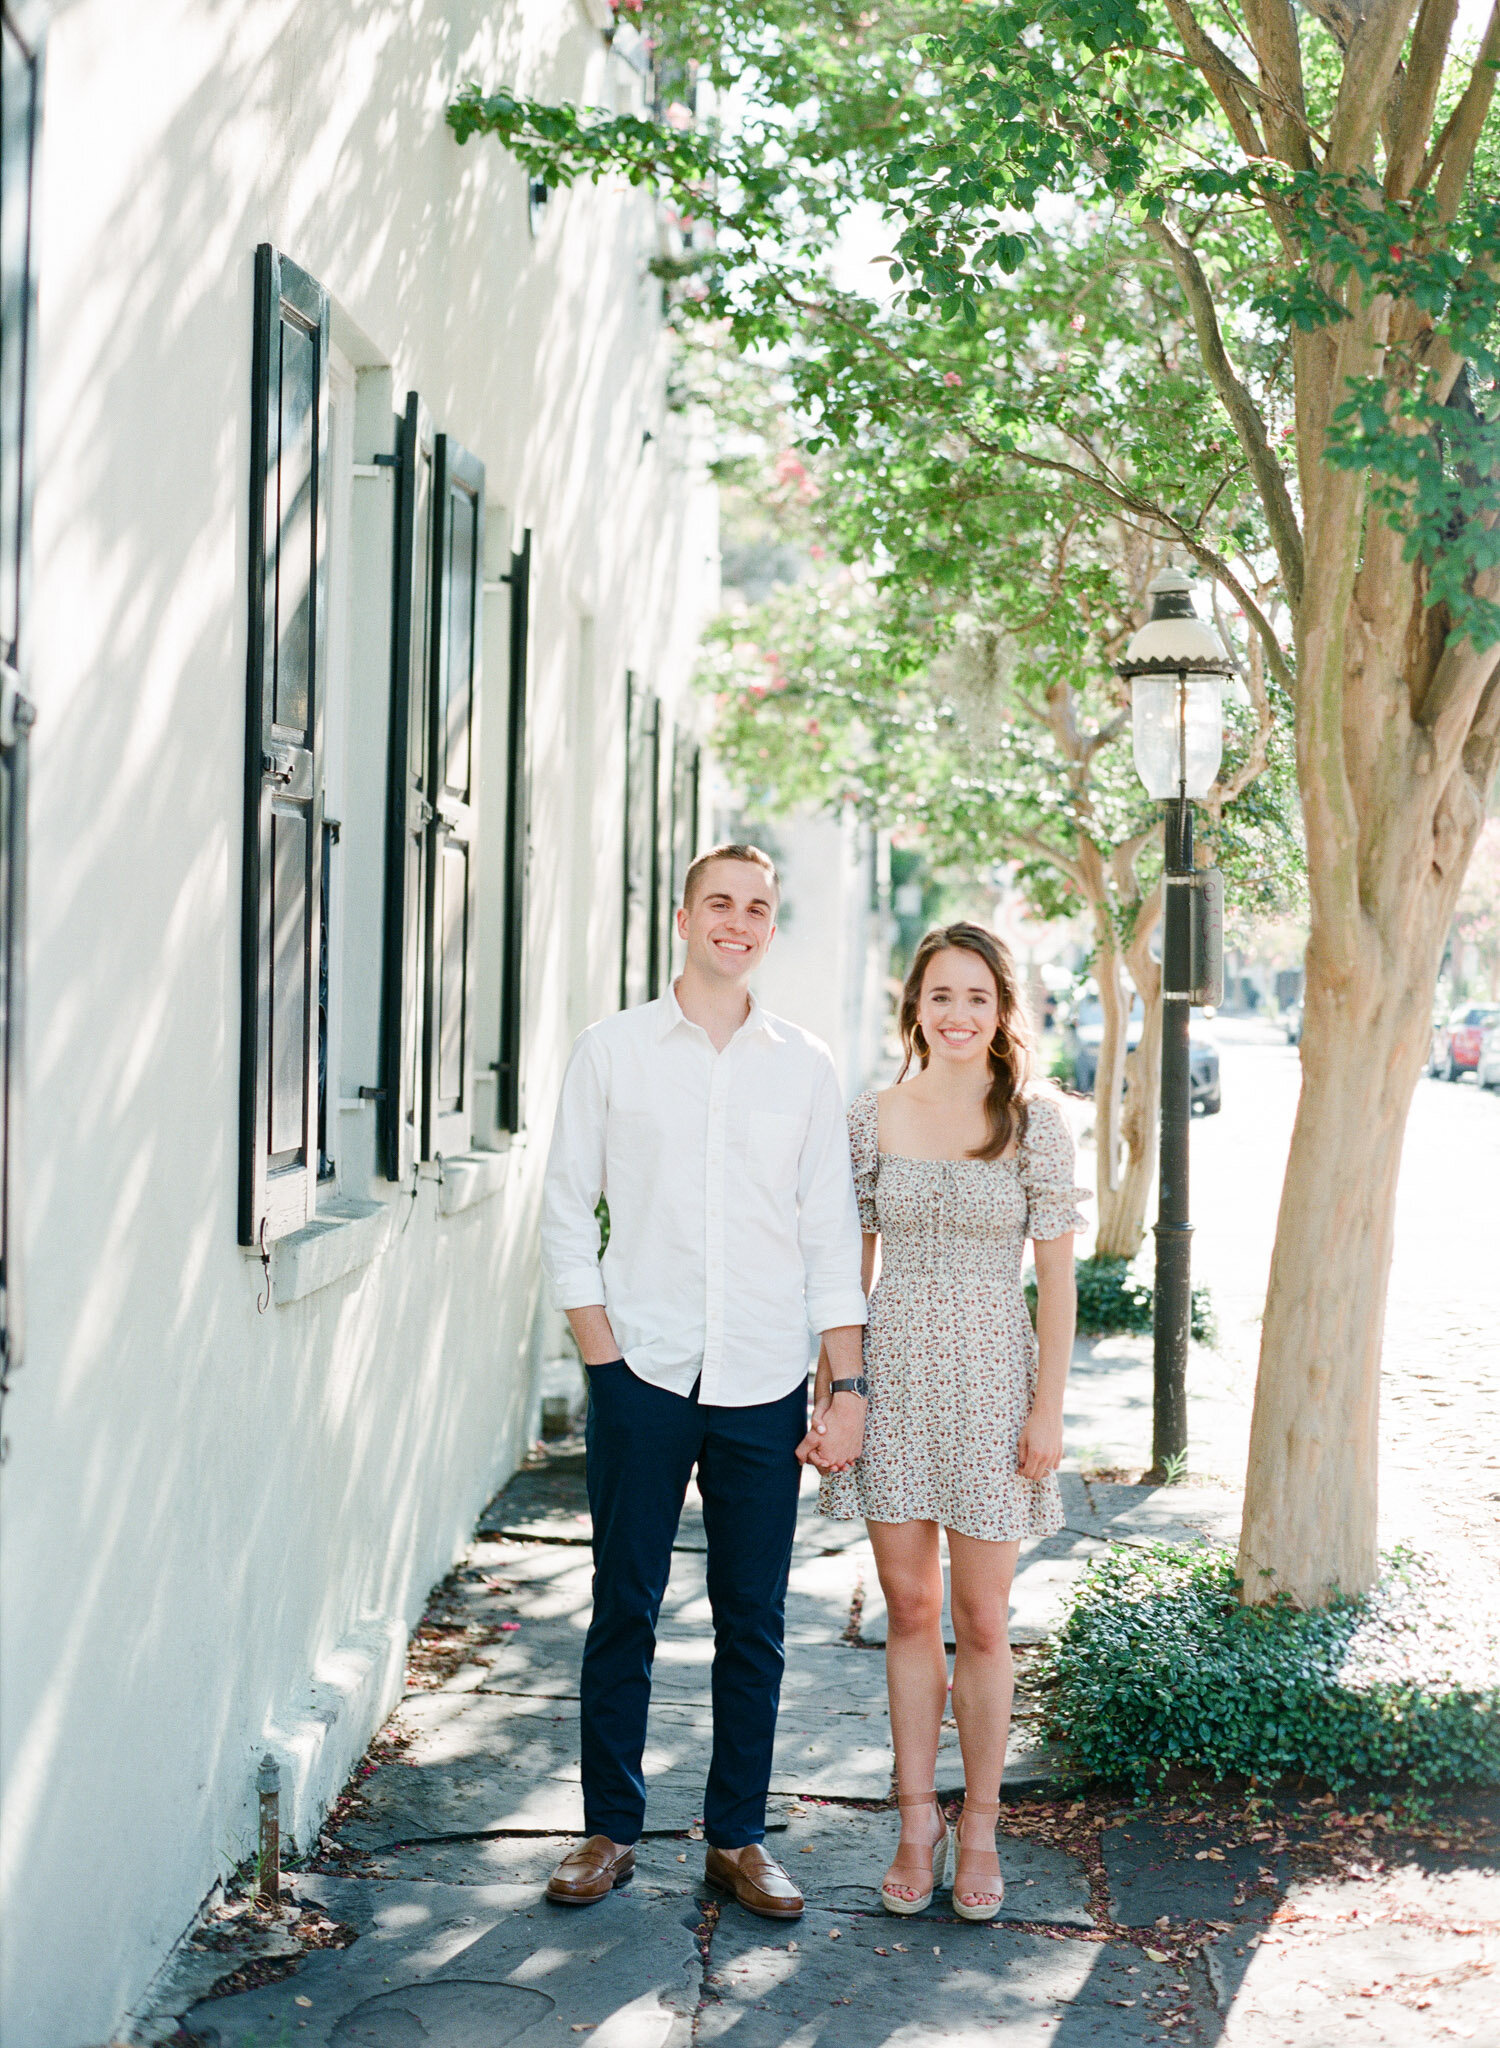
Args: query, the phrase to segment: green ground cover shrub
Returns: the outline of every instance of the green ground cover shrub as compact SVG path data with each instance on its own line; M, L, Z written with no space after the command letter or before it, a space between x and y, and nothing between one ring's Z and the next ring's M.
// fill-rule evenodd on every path
M1307 1612L1282 1601L1249 1609L1239 1603L1233 1554L1215 1547L1117 1546L1083 1575L1066 1621L1038 1659L1045 1734L1066 1747L1080 1772L1149 1789L1174 1765L1222 1779L1236 1773L1264 1784L1303 1773L1337 1790L1355 1781L1398 1779L1424 1787L1456 1782L1500 1784L1500 1630L1485 1601L1462 1597L1431 1561L1405 1549L1386 1555L1375 1591Z
M1078 1332L1083 1335L1112 1335L1151 1332L1153 1317L1153 1289L1150 1283L1132 1274L1130 1259L1096 1256L1076 1261L1075 1274L1078 1297ZM1217 1333L1208 1289L1194 1288L1192 1293L1191 1336L1197 1341L1213 1344ZM1034 1322L1036 1307L1035 1276L1027 1275L1026 1300Z

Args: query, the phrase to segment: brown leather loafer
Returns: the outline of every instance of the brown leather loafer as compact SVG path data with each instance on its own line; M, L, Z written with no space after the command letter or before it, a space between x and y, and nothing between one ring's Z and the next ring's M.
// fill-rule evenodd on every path
M767 1853L762 1844L751 1844L733 1856L710 1846L706 1854L705 1881L715 1888L729 1893L746 1909L765 1918L788 1919L800 1916L805 1906L803 1895L785 1870Z
M590 1837L567 1855L553 1872L546 1888L546 1897L553 1902L568 1905L587 1905L602 1899L633 1876L635 1865L634 1846L620 1849L607 1837L596 1835Z

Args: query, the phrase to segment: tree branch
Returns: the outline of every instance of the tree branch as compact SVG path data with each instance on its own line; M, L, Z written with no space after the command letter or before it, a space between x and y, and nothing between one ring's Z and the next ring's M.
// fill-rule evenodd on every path
M1074 464L1015 449L1004 450L1022 465L1072 477L1091 491L1153 528L1158 539L1163 531L1173 536L1205 571L1219 580L1234 597L1261 639L1272 674L1290 696L1296 693L1296 678L1269 618L1228 562L1165 508L1110 485ZM971 434L970 438L990 452L1000 452Z
M1479 53L1464 91L1422 171L1420 184L1425 186L1435 168L1438 173L1436 196L1439 214L1445 221L1454 219L1462 202L1477 147L1495 94L1497 74L1495 67L1500 61L1500 0L1495 1Z
M1349 176L1368 166L1380 117L1395 76L1417 0L1372 0L1350 34L1329 134L1328 171Z
M1266 133L1272 151L1296 170L1316 168L1305 102L1300 44L1294 12L1288 0L1247 0L1246 10L1249 38L1262 74Z
M1385 183L1387 197L1397 200L1405 199L1420 174L1459 0L1422 0L1403 77L1397 87Z
M1196 254L1162 221L1146 219L1146 230L1170 257L1194 322L1205 367L1245 452L1262 501L1288 599L1295 615L1301 601L1304 579L1302 536L1283 471L1270 447L1259 409L1229 360L1221 334L1211 289Z
M1181 38L1185 52L1211 88L1244 154L1254 160L1269 154L1250 110L1260 96L1253 82L1204 31L1186 0L1166 0L1166 9Z

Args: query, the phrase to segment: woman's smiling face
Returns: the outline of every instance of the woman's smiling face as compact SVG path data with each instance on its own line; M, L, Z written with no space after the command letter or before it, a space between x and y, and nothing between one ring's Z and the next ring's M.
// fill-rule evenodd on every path
M992 973L982 958L967 949L954 947L936 952L926 967L916 1018L931 1057L958 1063L984 1062L1000 1023L999 993Z

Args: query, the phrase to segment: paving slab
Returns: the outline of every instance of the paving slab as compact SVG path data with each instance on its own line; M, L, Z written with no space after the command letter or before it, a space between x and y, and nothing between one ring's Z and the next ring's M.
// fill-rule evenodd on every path
M1002 1925L980 1926L810 1911L786 1934L730 1905L723 1910L714 1934L694 2043L732 2041L734 2048L905 2048L941 2043L946 2048L1041 2048L1062 2042L1065 2048L1119 2048L1162 2037L1150 2002L1172 1988L1172 1973L1132 1948L1015 1930Z
M398 1760L382 1763L359 1787L365 1813L343 1826L340 1837L351 1846L370 1848L434 1837L498 1832L567 1833L583 1827L576 1704L561 1695L441 1691L408 1696L401 1713L410 1740ZM794 1685L780 1712L770 1785L772 1792L879 1801L890 1793L892 1761L884 1696L860 1673L866 1688L863 1702L844 1697L835 1711L814 1691L800 1697ZM657 1690L652 1699L644 1764L648 1795L647 1825L653 1832L687 1830L701 1817L703 1785L712 1743L712 1714L706 1703L673 1701ZM955 1731L946 1731L939 1766L940 1777L962 1779Z
M373 1879L516 1888L525 1907L539 1906L550 1871L577 1845L577 1834L474 1837L456 1840L406 1842L374 1853L364 1864L362 1874ZM692 1896L701 1888L704 1845L670 1835L644 1838L637 1846L636 1874L627 1890L632 1898L658 1894ZM320 1879L313 1874L301 1882L314 1893Z
M1240 1536L1241 1496L1228 1488L1187 1484L1153 1487L1094 1481L1086 1484L1095 1516L1092 1524L1081 1524L1112 1541L1191 1543L1212 1543L1236 1547Z
M577 1714L571 1702L554 1698L471 1693L411 1695L402 1707L402 1721L412 1738L399 1761L383 1763L358 1787L366 1812L340 1829L341 1838L352 1846L371 1848L402 1840L503 1831L552 1834L581 1831L584 1816L579 1786ZM643 1764L648 1796L647 1826L654 1831L688 1830L700 1814L709 1735L708 1718L701 1710L658 1701L653 1703Z
M871 1812L799 1802L789 1808L788 1826L773 1850L803 1888L810 1905L878 1916L901 1940L906 1938L880 1904L879 1885L896 1851L900 1820L893 1811ZM1007 1890L1001 1918L1007 1921L1084 1928L1093 1927L1087 1879L1080 1863L1060 1849L1002 1833L997 1840ZM911 1917L907 1924L954 1922L949 1892L941 1891L925 1914Z
M1187 1831L1140 1819L1103 1832L1101 1846L1113 1916L1120 1926L1146 1927L1166 1915L1173 1921L1226 1919L1265 1920L1276 1908L1277 1898L1249 1891L1264 1876L1282 1882L1286 1860L1266 1853L1263 1844L1221 1845L1208 1841L1201 1830Z
M509 1620L518 1625L472 1651L474 1665L504 1668L528 1645L544 1646L558 1656L579 1656L592 1609L592 1565L588 1558L564 1546L508 1541L477 1546L464 1576L455 1582L445 1605L448 1614L499 1630ZM788 1584L785 1638L788 1644L839 1644L848 1630L855 1591L863 1582L867 1566L857 1546L841 1551L795 1557ZM707 1590L707 1559L698 1553L675 1552L658 1623L658 1641L712 1643L713 1622Z
M1010 1604L1010 1637L1017 1644L1041 1643L1063 1619L1073 1586L1085 1565L1108 1552L1106 1537L1065 1529L1053 1535L1031 1540L1021 1546ZM871 1554L862 1583L862 1607L859 1632L861 1643L882 1647L887 1639L887 1609ZM944 1639L950 1651L954 1648L948 1564L944 1549Z
M519 1471L485 1511L475 1532L482 1537L551 1541L563 1545L588 1547L592 1526L587 1499L584 1458L580 1452L551 1457L546 1466ZM798 1551L839 1550L865 1537L864 1523L825 1519L817 1511L818 1481L816 1473L805 1469L800 1493L796 1545ZM703 1553L708 1546L697 1485L690 1481L674 1546L678 1551Z
M528 2048L558 2048L578 2041L581 2030L604 2048L689 2048L701 1970L693 1932L698 1908L684 1899L613 1897L584 1912L522 1904L514 1887L453 1886L324 1878L316 1894L332 1916L361 1928L360 1938L345 1950L316 1952L289 1979L192 2008L186 2026L209 2048L420 2048L499 2048L524 2036Z
M900 1828L896 1814L797 1801L784 1804L772 1851L788 1868L813 1906L885 1916L877 1887L894 1854ZM365 1869L369 1877L517 1888L526 1905L538 1903L547 1876L577 1838L558 1836L524 1838L504 1837L403 1845L374 1856ZM1085 1929L1093 1926L1087 1879L1078 1860L1053 1847L1002 1834L998 1843L1006 1884L1004 1921ZM631 1896L663 1893L714 1896L703 1885L704 1846L698 1842L648 1838L638 1846L636 1876L629 1889ZM948 1893L941 1893L926 1914L913 1917L923 1925L954 1920ZM301 1881L309 1896L317 1894L316 1876Z

